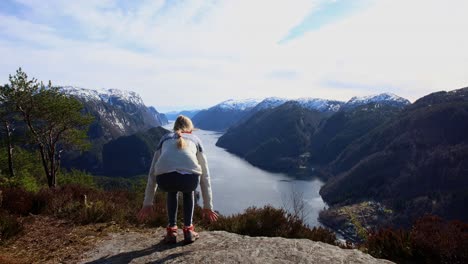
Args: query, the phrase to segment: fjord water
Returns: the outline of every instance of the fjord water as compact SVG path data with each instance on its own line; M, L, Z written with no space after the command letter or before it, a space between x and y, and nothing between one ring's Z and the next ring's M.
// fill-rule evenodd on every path
M317 220L319 211L323 209L326 205L319 194L320 187L324 184L317 178L306 181L294 179L285 174L268 172L259 168L215 145L217 140L222 134L212 131L198 130L194 132L202 141L207 157L210 171L213 196L213 202L215 209L224 215L229 215L242 212L247 208L251 206L262 207L269 204L277 208L286 207L290 207L292 197L295 193L301 195L304 202L306 214L306 223L312 226L320 225ZM168 129L172 128L172 124L164 126Z

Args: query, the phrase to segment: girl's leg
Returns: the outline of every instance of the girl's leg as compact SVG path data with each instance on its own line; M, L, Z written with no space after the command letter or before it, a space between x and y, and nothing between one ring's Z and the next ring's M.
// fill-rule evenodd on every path
M182 174L175 172L170 173L158 175L156 179L159 187L167 192L167 205L169 220L169 224L174 227L176 223L177 209L177 191L183 192L184 212L184 223L187 227L191 225L193 216L194 206L194 191L197 187L199 183L199 175L195 174Z
M194 210L194 192L192 191L190 192L184 192L183 195L184 218L184 224L187 228L188 227L192 225L193 214Z
M177 192L167 192L167 209L168 215L169 227L173 227L176 226L177 214L178 201L178 197Z

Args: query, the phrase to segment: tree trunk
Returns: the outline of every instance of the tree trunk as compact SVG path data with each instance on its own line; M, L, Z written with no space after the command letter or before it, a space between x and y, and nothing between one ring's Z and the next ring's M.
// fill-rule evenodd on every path
M54 184L53 178L52 177L52 173L51 175L50 170L48 167L48 160L45 152L44 147L41 143L39 146L39 148L41 156L42 163L43 165L44 171L46 175L49 188L51 188L55 187Z
M6 132L7 149L8 155L8 160L9 174L10 178L13 178L14 176L13 157L12 159L13 153L13 147L11 137L12 131L11 133L11 128L9 122L5 120L4 123L5 128Z
M56 166L57 166L55 155L55 147L52 143L51 145L50 143L48 153L49 154L48 159L49 157L49 162L50 166L49 167L50 179L52 183L52 186L49 186L53 188L57 187L57 170Z

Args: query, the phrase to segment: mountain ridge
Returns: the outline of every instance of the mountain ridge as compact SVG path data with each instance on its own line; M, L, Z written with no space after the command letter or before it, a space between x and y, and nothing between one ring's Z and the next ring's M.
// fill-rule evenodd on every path
M253 116L257 112L278 107L284 103L291 102L299 104L301 107L326 113L335 113L342 109L351 109L363 105L372 103L380 103L382 105L389 105L403 107L410 103L408 100L390 93L382 93L380 94L363 97L353 97L347 102L336 100L308 97L297 98L295 99L275 97L268 97L262 100L254 99L245 99L237 100L231 99L224 101L206 109L202 110L193 117L195 122L199 128L207 130L226 131L232 126L236 126ZM375 107L380 107L377 104Z

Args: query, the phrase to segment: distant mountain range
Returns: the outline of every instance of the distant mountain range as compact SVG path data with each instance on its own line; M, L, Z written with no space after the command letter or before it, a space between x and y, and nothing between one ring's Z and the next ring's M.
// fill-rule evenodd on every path
M321 112L327 114L338 112L341 108L351 108L370 103L378 103L382 105L394 105L396 106L410 104L408 100L389 93L363 97L354 97L347 102L316 98L308 98L290 99L274 97L270 97L263 100L252 99L240 100L228 100L200 112L192 118L197 126L201 129L219 131L225 131L230 127L237 125L248 119L258 112L264 110L275 108L287 102L295 102L304 108Z
M134 92L125 91L114 89L107 89L95 90L69 86L65 86L60 89L64 93L75 97L83 103L85 112L91 114L95 119L91 125L88 134L91 143L91 149L83 153L72 152L64 154L62 163L65 167L82 169L97 174L103 174L102 151L103 145L122 136L128 136L140 132L145 131L151 128L167 124L167 118L161 114L153 107L147 107L139 95Z
M199 112L201 110L183 110L181 111L173 111L165 113L165 117L166 116L168 120L175 120L179 115L183 115L188 117L191 118Z
M322 164L331 160L349 143L373 127L378 125L410 103L409 101L397 96L388 94L382 94L363 98L353 98L347 103L338 101L312 98L303 98L295 100L289 100L278 98L268 98L256 105L241 121L234 125L218 140L217 145L233 153L243 157L254 165L268 170L284 172L307 172L312 164ZM276 159L271 159L271 155L275 155ZM264 152L269 155L260 154Z
M224 135L219 138L217 145L245 159L254 165L271 171L292 173L300 177L310 177L317 174L327 182L321 190L322 197L330 206L339 206L372 200L382 202L394 211L388 223L399 225L408 225L415 219L426 213L437 214L446 218L468 221L468 212L463 209L468 200L468 88L453 91L433 93L418 100L412 104L407 100L392 94L383 94L358 98L354 97L346 103L334 102L326 104L318 99L313 104L304 104L301 100L287 101L276 98L255 106L258 110L247 118L230 127Z
M196 127L206 130L221 131L225 130L243 118L253 108L260 102L256 99L236 100L231 99L220 103L208 109L202 110L195 115L192 119Z

